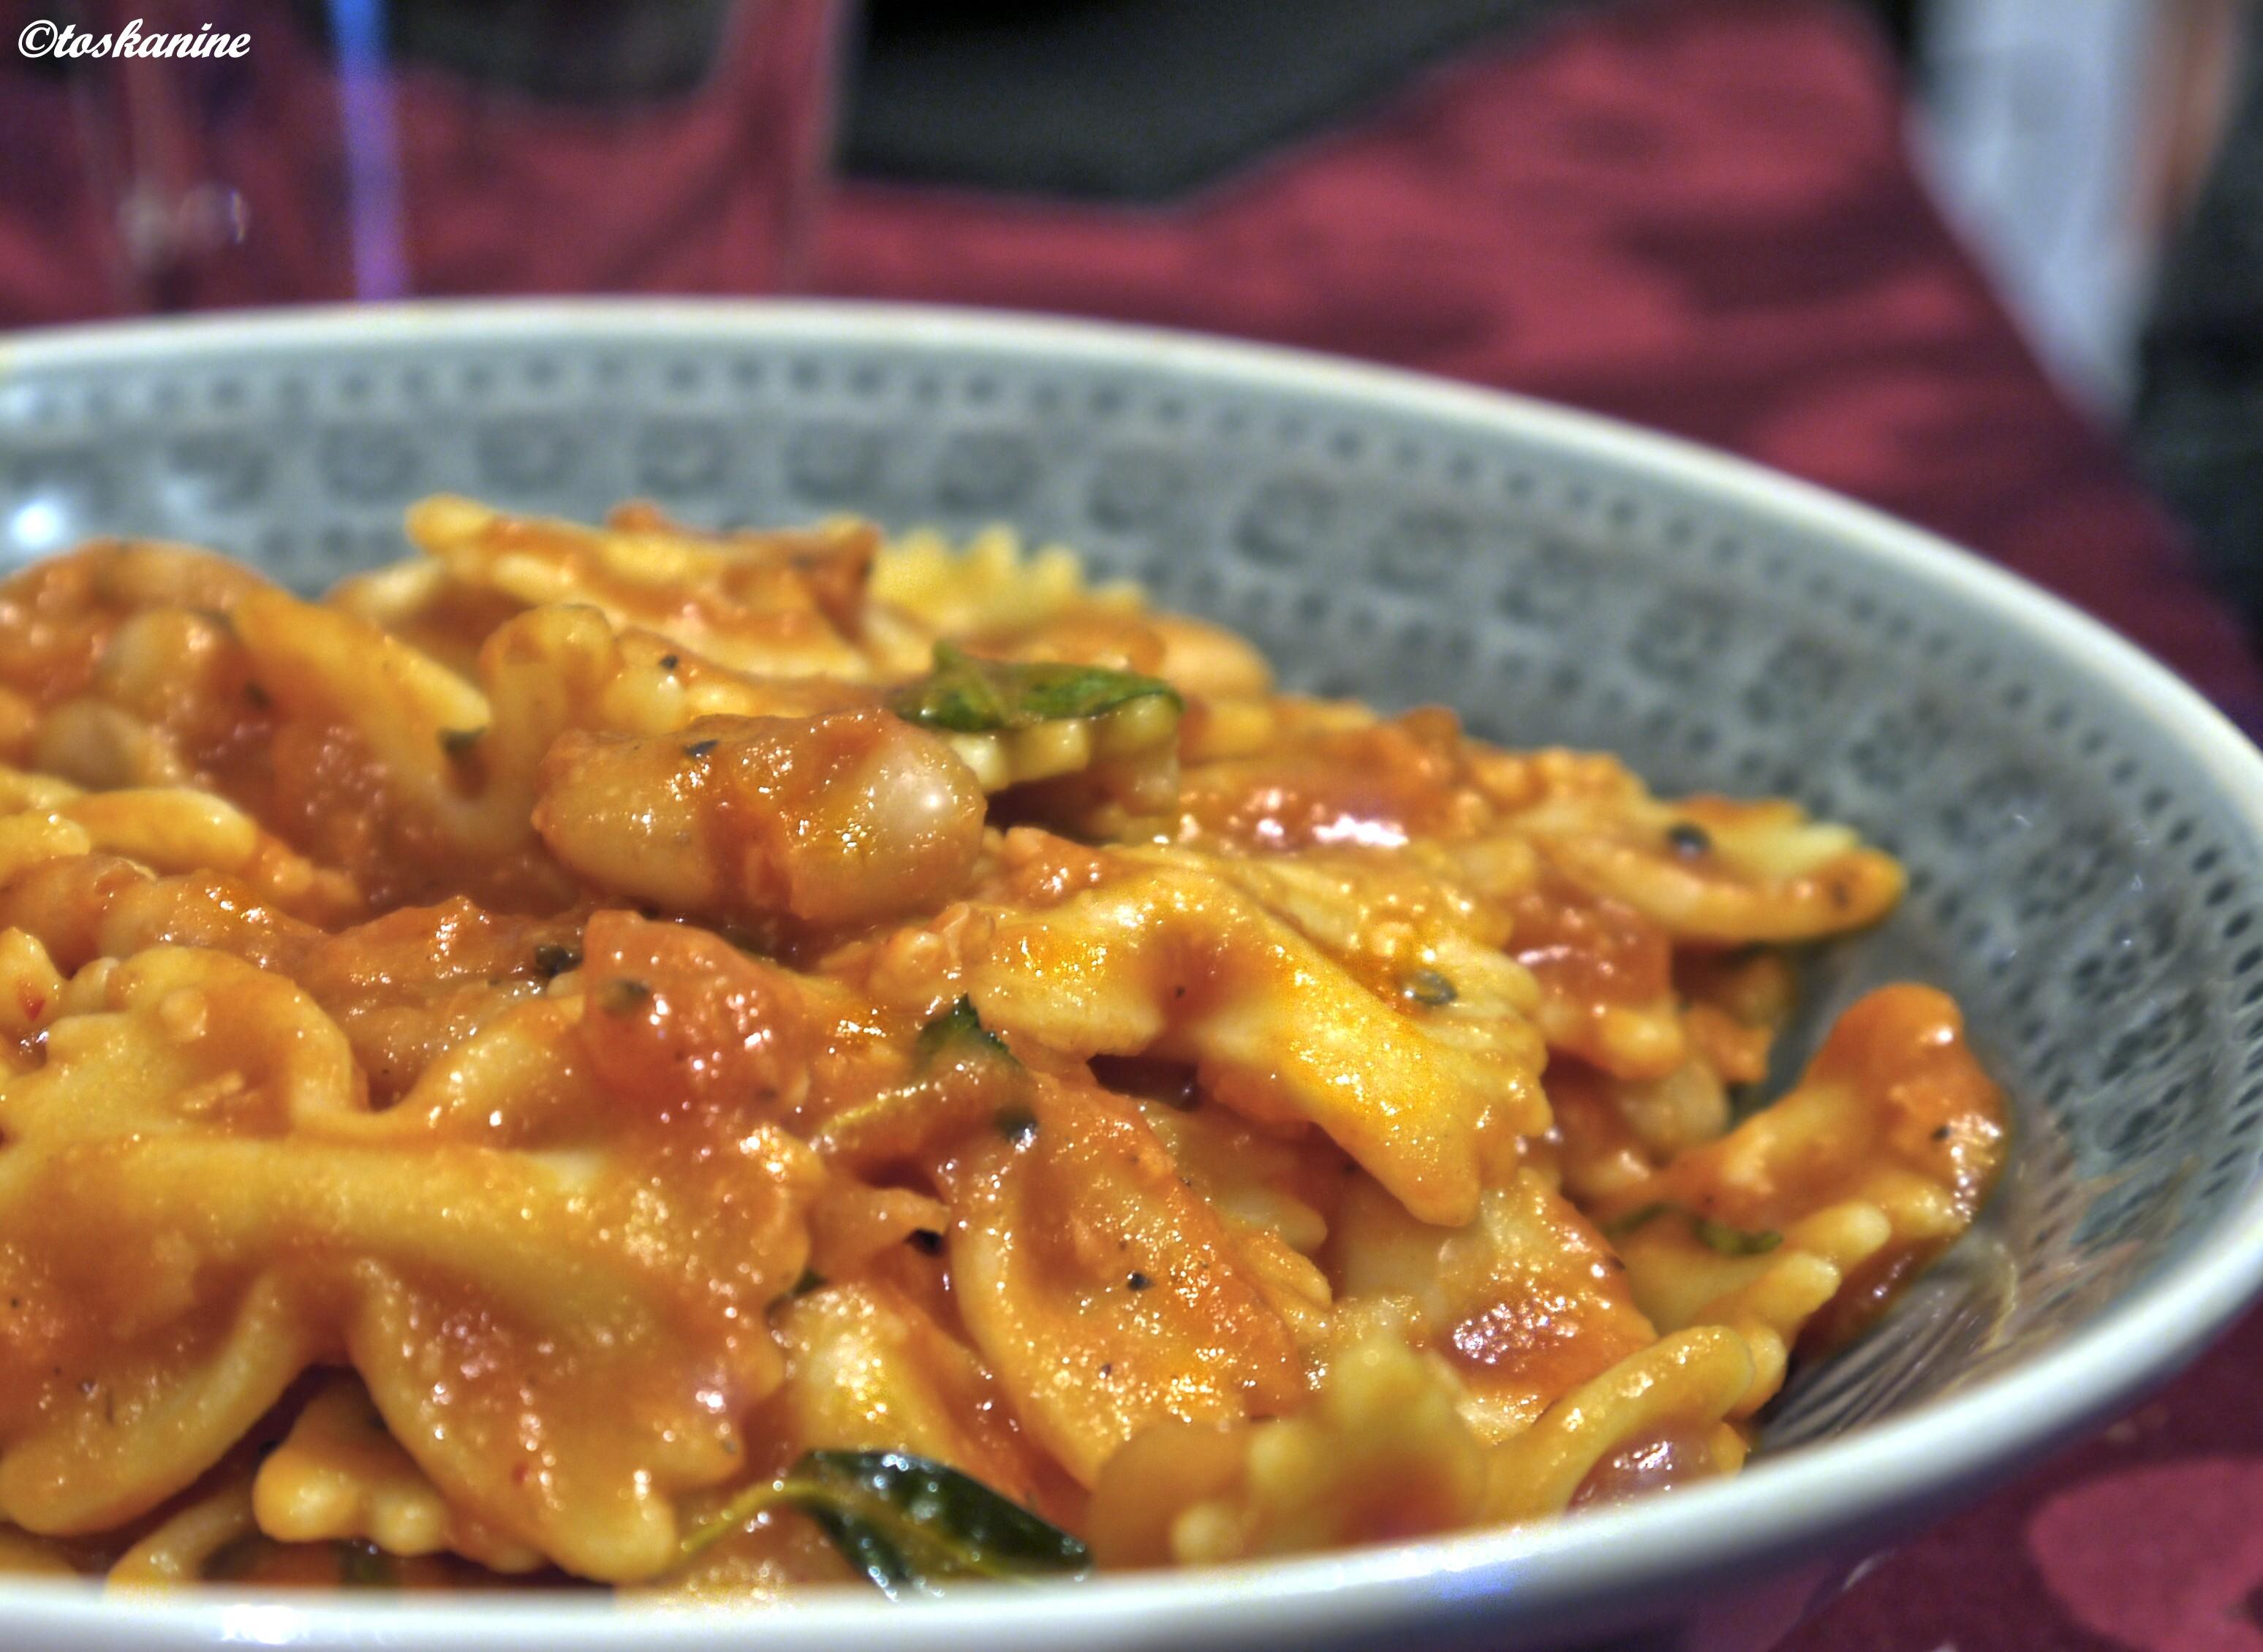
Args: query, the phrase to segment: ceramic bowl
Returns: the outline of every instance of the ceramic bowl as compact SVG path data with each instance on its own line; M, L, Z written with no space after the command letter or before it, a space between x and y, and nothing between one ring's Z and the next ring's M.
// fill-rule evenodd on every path
M1747 465L1565 410L1308 356L1138 330L884 307L574 304L296 313L22 337L0 347L0 559L22 560L100 532L155 534L226 549L307 590L401 551L402 505L434 489L582 518L641 495L699 523L769 523L857 510L893 525L1009 523L1256 638L1293 686L1399 705L1443 701L1488 738L1613 748L1664 789L1782 793L1861 827L1912 869L1910 898L1888 926L1817 956L1804 1040L1869 985L1914 977L1959 998L1979 1054L2014 1096L2020 1133L2008 1178L1978 1228L1869 1337L1799 1378L1742 1477L1541 1526L1278 1563L991 1593L907 1610L851 1592L723 1614L652 1612L593 1594L457 1600L117 1598L58 1585L0 1584L0 1640L64 1652L134 1652L242 1642L437 1652L1081 1648L1613 1644L1717 1649L1765 1644L1837 1558L1910 1528L2093 1423L2196 1352L2263 1281L2263 756L2170 674L2053 598L1907 527Z

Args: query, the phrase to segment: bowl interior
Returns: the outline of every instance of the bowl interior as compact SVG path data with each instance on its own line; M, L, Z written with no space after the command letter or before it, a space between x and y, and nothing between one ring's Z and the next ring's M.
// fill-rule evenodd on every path
M1399 706L1443 701L1493 739L1609 747L1666 789L1782 793L1855 825L1908 862L1912 895L1884 929L1816 956L1806 1037L1867 986L1905 976L1944 985L1964 1006L1979 1053L2014 1098L2021 1134L2006 1185L1977 1231L1897 1308L1890 1328L1799 1380L1774 1418L1771 1442L1793 1445L1876 1418L2037 1352L2222 1228L2247 1194L2263 1150L2263 850L2233 783L2129 691L1956 583L1850 544L1839 527L1739 473L1666 465L1540 411L1505 417L1467 399L1280 372L1180 343L810 311L521 315L474 325L410 316L187 333L163 348L115 342L0 357L0 559L13 563L103 532L176 537L228 551L305 589L402 552L401 506L434 489L583 518L643 495L698 523L771 523L845 511L965 531L1004 521L1256 638L1291 685Z

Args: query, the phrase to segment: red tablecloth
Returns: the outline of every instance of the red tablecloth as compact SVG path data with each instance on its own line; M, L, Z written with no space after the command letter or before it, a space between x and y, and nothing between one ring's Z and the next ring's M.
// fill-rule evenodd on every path
M1554 397L1695 436L1818 480L1943 532L2065 594L2173 665L2252 730L2263 728L2263 675L2232 623L2198 586L2171 527L2131 479L2114 444L2057 395L1927 200L1902 153L1900 89L1874 40L1825 0L1651 0L1444 71L1366 119L1177 211L1127 213L864 186L842 189L827 222L818 285L834 293L928 299L1131 318L1308 345ZM1795 1651L2056 1652L2122 1645L2152 1652L2263 1652L2263 1418L2247 1374L2263 1357L2260 1316L2192 1374L2076 1452L1884 1559L1791 1641ZM0 325L67 319L110 307L89 204L76 190L64 88L25 81L0 103L0 134L28 164L0 177ZM558 290L596 282L712 285L712 274L647 259L635 277L575 256L614 249L690 184L664 167L608 192L568 146L530 141L516 159L577 205L583 234L511 240L526 258L499 278L467 264L452 278ZM327 267L309 251L305 267L265 268L276 292L319 292ZM433 204L422 250L444 242L445 204Z
M2106 437L2057 394L1925 195L1903 153L1900 88L1875 40L1823 0L1660 0L1442 72L1373 117L1175 211L1137 213L865 186L844 188L828 220L819 282L833 293L928 299L1129 318L1307 345L1561 399L1717 444L1860 497L1969 545L2071 598L2180 669L2252 730L2263 725L2263 675L2234 624L2199 587L2173 531ZM1861 1648L1895 1652L2066 1652L2118 1646L2150 1652L2263 1652L2263 1421L2249 1373L2263 1357L2261 1316L2192 1374L2081 1448L1882 1561L1787 1644L1800 1652Z

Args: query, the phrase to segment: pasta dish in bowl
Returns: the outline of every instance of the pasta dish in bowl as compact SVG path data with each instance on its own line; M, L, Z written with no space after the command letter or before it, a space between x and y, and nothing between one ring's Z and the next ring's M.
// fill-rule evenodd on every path
M2263 1281L2263 761L2187 688L2052 599L1903 527L1743 465L1558 409L1295 354L1086 325L849 305L365 307L15 339L0 362L0 1640L47 1652L188 1652L240 1643L416 1652L661 1652L1553 1645L1659 1625L1711 1652L1766 1645L1860 1555L2098 1421L2204 1343Z
M1283 694L1251 645L995 531L963 545L842 519L808 529L703 533L635 504L589 528L438 495L408 514L417 555L304 601L222 557L162 542L95 542L0 585L0 1556L12 1568L147 1584L471 1586L577 1581L693 1599L753 1600L858 1579L899 1597L996 1579L1217 1563L1530 1521L1734 1473L1791 1362L1840 1345L1970 1225L2006 1159L2009 1116L1948 996L1911 982L1862 996L1787 1086L1768 1079L1797 985L1786 949L1872 925L1903 893L1897 862L1787 802L1659 797L1610 756L1486 744L1439 708L1386 718L1356 702Z

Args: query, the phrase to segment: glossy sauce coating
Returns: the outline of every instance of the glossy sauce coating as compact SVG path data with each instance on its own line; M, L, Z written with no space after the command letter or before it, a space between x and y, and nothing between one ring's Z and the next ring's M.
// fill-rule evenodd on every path
M1973 1221L2007 1151L2007 1113L1938 992L1899 985L1854 1006L1789 1096L1753 1094L1794 1000L1785 945L1872 922L1900 891L1894 862L1786 803L1658 798L1608 756L1490 747L1436 707L1399 717L1280 695L1246 643L992 537L965 552L847 524L771 534L692 532L640 506L591 529L438 499L410 517L423 556L306 603L200 552L97 545L0 584L0 1566L59 1567L148 1585L453 1587L502 1576L755 1598L853 1575L805 1504L763 1500L815 1452L910 1452L1090 1539L1103 1566L1205 1563L1529 1519L1732 1471L1792 1357L1849 1336ZM952 688L947 644L1055 698L998 721Z

